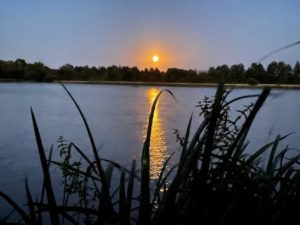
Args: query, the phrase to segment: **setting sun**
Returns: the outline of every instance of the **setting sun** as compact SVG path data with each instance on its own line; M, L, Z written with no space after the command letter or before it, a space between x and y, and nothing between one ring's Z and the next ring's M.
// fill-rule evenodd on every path
M149 68L156 68L160 70L161 71L166 71L168 68L173 67L177 64L176 58L177 52L174 52L175 47L168 45L171 43L160 42L162 43L151 43L151 41L145 40L140 40L137 44L138 46L137 51L133 54L134 58L132 58L132 60L137 66L138 67L142 69Z
M159 56L155 55L152 57L152 61L154 62L158 62L159 60Z

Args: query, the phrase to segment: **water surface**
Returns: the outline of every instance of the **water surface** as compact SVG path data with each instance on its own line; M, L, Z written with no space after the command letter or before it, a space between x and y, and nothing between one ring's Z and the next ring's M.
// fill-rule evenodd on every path
M0 189L20 201L25 198L24 185L24 178L28 177L33 193L38 193L42 179L41 172L30 115L30 106L34 110L44 144L47 151L53 145L56 150L58 136L62 136L68 141L73 141L88 154L92 153L88 137L76 108L61 86L57 84L15 83L0 83ZM150 108L158 92L167 87L144 86L69 84L67 87L81 106L90 126L98 148L102 157L115 160L125 166L129 166L132 159L140 159L143 142L145 138ZM199 109L195 107L198 101L202 100L204 96L213 96L215 88L183 87L168 87L176 97L176 101L165 92L159 102L154 117L154 122L152 131L151 154L151 177L156 179L164 161L172 152L178 152L179 146L173 133L177 129L184 134L190 115L194 112L194 130L201 121L199 117ZM249 136L251 141L249 153L261 145L275 138L277 134L286 134L290 132L295 132L285 141L292 147L297 148L300 138L300 91L294 90L284 90L278 89L273 91L266 103L257 116ZM231 93L230 98L246 94L260 93L260 89L236 89ZM237 109L250 102L248 100L235 105ZM0 209L5 207L0 199ZM59 187L59 181L55 185Z

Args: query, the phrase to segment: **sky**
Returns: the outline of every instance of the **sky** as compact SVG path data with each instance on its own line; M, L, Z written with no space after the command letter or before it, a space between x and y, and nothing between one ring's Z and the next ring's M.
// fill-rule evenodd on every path
M22 58L29 62L39 61L53 68L58 68L67 63L80 66L106 66L115 65L119 66L156 67L162 70L172 67L187 69L207 70L211 66L226 64L230 65L242 63L248 66L270 52L283 46L300 40L300 0L151 0L15 0L0 0L0 60L14 60ZM278 53L263 61L264 66L275 60L281 60L293 65L300 57L300 45ZM153 55L158 55L160 59L156 64L150 60Z

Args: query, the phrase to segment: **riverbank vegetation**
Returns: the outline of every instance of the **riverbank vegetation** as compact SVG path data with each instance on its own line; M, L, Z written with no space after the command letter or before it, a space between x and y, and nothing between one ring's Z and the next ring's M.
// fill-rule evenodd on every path
M154 68L141 70L136 67L127 67L117 66L101 67L75 66L67 64L57 69L52 69L40 62L32 63L28 63L22 59L18 59L15 61L6 61L0 60L0 80L13 80L26 81L49 82L56 80L73 81L118 81L141 82L156 82L179 83L217 83L221 80L226 83L249 84L300 84L300 63L298 62L294 65L290 65L284 62L272 62L265 68L261 63L252 63L250 67L246 68L243 64L231 65L233 66L223 65L209 68L208 71L187 70L183 69L171 68L164 72Z
M287 136L277 136L274 140L258 149L249 149L247 136L255 117L269 95L270 89L266 88L258 95L243 96L231 99L230 92L225 90L224 86L220 84L213 98L206 98L198 104L203 121L194 133L190 130L194 119L192 115L189 120L184 134L177 133L178 140L181 147L180 156L176 165L171 168L168 162L172 156L165 162L158 179L150 180L151 142L151 136L154 113L161 94L174 94L167 90L161 91L153 102L149 118L147 133L144 143L140 162L133 161L131 168L125 168L115 162L102 158L96 147L94 139L82 109L63 84L63 86L75 105L84 123L91 144L90 151L81 149L74 143L67 143L60 137L57 151L52 147L47 158L35 114L31 109L32 121L44 178L40 183L43 187L41 196L30 192L30 184L25 183L25 191L28 200L26 204L27 209L17 205L14 200L1 191L0 197L13 207L21 219L19 223L26 224L45 224L45 218L49 218L50 224L115 224L163 225L168 224L177 225L210 224L215 225L240 224L251 225L256 224L273 225L293 224L299 220L300 192L300 173L299 166L300 154L289 155L289 148L280 144ZM58 199L53 188L50 171L53 166L60 168L62 173L62 199ZM233 114L232 104L244 98L256 98L255 102L237 110ZM61 160L54 161L52 154L60 154Z

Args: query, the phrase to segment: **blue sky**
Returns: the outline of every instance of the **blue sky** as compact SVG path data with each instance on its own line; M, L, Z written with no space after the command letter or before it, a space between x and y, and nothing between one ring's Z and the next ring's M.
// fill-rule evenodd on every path
M243 62L246 66L273 50L300 40L300 1L296 0L193 0L96 0L8 0L0 0L0 60L14 60L18 58L23 58L29 62L40 61L51 67L57 68L65 64L97 66L122 65L145 67L156 66L162 69L173 67L204 70L211 66L226 64L230 65ZM279 53L265 60L264 65L274 60L282 60L293 65L300 57L300 45ZM153 54L157 54L161 57L161 61L153 66L150 59Z

